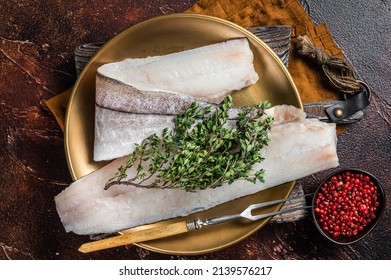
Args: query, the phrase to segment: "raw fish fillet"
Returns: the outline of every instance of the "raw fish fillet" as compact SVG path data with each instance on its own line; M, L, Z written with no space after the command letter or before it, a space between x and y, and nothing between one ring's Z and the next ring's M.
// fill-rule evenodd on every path
M154 133L158 134L166 127L172 129L174 125L173 120L175 115L139 114L120 112L107 109L97 106L95 114L98 116L95 121L95 135L99 135L99 143L97 142L98 136L95 137L94 154L95 160L114 159L131 154L135 148L135 143L141 143L142 140ZM306 117L304 112L299 113L295 107L283 105L270 108L265 111L270 115L275 116L275 123L298 120ZM239 108L231 108L229 115L230 121L234 122L238 112ZM203 107L205 104L201 104Z
M198 48L166 55L143 58L133 58L118 62L106 64L98 68L96 79L96 103L94 153L94 160L99 161L112 159L127 155L133 151L134 138L128 137L130 133L136 137L142 139L149 135L148 131L162 128L161 124L167 121L167 115L176 115L184 112L195 100L203 106L213 103L219 103L230 93L256 83L259 78L254 68L253 61L253 54L246 38L231 40ZM123 132L124 128L130 132Z
M95 122L95 133L94 156L94 160L106 160L115 159L132 153L135 148L135 143L141 143L142 140L154 133L159 134L163 128L167 128L172 129L174 126L173 120L175 116L171 115L141 114L115 111L97 106L95 113L97 116Z
M313 174L317 172L338 166L338 159L336 149L336 135L335 124L324 123L314 119L305 119L305 115L302 111L291 106L276 106L268 111L277 120L270 132L270 144L263 149L264 161L254 167L254 170L262 168L266 170L265 183L252 183L241 180L237 181L230 185L226 185L213 189L208 189L192 192L170 189L147 189L130 186L112 186L108 191L104 190L104 185L113 175L126 158L119 158L104 167L85 176L76 181L55 197L57 210L66 231L81 234L90 234L114 232L125 229L162 220L186 215L205 210L225 202ZM134 170L129 170L130 175L134 174Z
M209 45L193 49L160 56L156 56L144 58L131 58L118 62L105 64L97 69L98 78L108 78L113 83L119 85L128 85L119 93L106 88L101 89L99 82L96 90L97 102L100 106L117 110L138 113L170 113L166 111L150 111L155 109L159 110L163 106L169 105L163 103L176 103L182 101L175 98L185 99L182 95L209 102L220 103L226 95L235 90L239 90L255 83L259 78L253 66L253 55L246 37ZM153 98L156 106L149 106L149 98ZM146 106L146 112L141 111ZM171 114L178 114L174 110Z

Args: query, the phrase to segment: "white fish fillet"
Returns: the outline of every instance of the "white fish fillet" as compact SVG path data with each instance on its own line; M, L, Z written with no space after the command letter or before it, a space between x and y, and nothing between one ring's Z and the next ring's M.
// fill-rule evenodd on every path
M105 64L97 69L98 76L108 78L128 86L129 94L119 94L115 92L101 90L97 86L97 103L103 107L130 112L137 112L126 106L134 106L135 110L141 109L137 105L144 106L147 98L158 98L163 92L163 98L167 99L167 93L185 95L201 100L216 103L220 103L226 95L235 90L239 90L255 83L259 78L254 68L253 62L254 58L247 39L242 38L209 45L193 49L160 56L156 56L144 58L131 58L118 62ZM141 96L140 104L134 105L135 94ZM120 101L116 102L112 100L120 98ZM154 109L160 106L153 106ZM172 103L172 95L170 99Z
M132 153L134 140L129 134L136 135L136 139L144 139L152 129L161 129L163 124L167 123L167 115L176 115L184 112L195 100L204 106L211 103L219 103L231 92L254 84L259 78L254 68L253 61L253 54L246 38L231 40L198 48L166 55L143 58L129 59L119 62L105 64L98 68L96 79L96 103L95 124L94 161L109 160Z
M186 192L182 190L162 189L146 189L129 186L114 186L105 192L104 185L113 175L126 158L120 158L102 168L83 177L73 183L55 198L57 210L66 231L81 234L107 233L180 216L184 216L201 211L246 195L252 194L271 187L307 176L317 172L338 166L338 159L336 149L336 135L335 124L327 124L314 119L305 119L305 115L302 111L291 106L277 106L268 111L277 121L270 131L270 144L263 149L265 160L254 168L257 169L262 168L266 170L265 183L254 184L242 180L214 189L208 189L195 192Z

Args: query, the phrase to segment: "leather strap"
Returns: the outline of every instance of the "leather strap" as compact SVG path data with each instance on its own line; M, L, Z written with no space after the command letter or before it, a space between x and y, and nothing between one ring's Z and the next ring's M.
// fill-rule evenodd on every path
M325 111L331 122L339 124L346 124L355 122L358 120L355 118L349 118L362 110L369 105L371 97L371 90L367 84L361 82L360 89L356 94L351 95L343 101L337 103L325 109Z
M315 118L321 121L326 122L332 122L332 121L326 112L326 109L338 104L342 102L337 100L331 100L333 101L316 102L304 103L304 110L307 116L307 118ZM338 120L338 123L343 124L348 124L356 122L361 120L364 116L364 110L360 110L348 117L341 119Z

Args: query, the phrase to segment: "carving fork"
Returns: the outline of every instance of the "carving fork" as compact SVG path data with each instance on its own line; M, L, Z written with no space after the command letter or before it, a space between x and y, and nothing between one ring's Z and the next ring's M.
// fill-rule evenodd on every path
M254 204L249 205L243 212L236 214L221 216L208 219L205 220L195 219L168 224L161 225L145 229L139 230L130 229L121 231L121 235L82 244L78 250L83 253L87 253L105 249L128 245L130 244L152 240L179 234L194 230L200 229L205 226L214 225L237 219L242 218L254 221L289 212L293 212L299 210L313 207L311 206L304 206L292 208L288 208L283 210L256 215L251 214L253 210L281 203L308 196L313 194L307 194L305 195L296 196L288 198Z

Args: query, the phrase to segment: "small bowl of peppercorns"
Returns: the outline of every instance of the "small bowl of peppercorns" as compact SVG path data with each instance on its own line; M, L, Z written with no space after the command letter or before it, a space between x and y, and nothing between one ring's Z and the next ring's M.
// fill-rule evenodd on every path
M312 216L316 226L325 237L335 243L343 245L351 244L362 239L375 227L384 211L385 205L385 193L378 179L367 172L357 169L343 169L332 174L321 183L314 194L312 202Z

